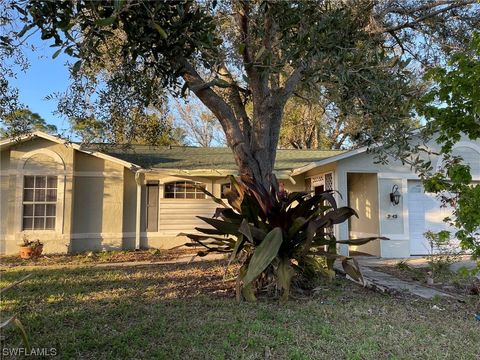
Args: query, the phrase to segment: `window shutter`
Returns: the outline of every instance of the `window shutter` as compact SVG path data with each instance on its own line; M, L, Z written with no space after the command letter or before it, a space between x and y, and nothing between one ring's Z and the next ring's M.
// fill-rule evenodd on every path
M159 195L159 183L147 183L146 190L146 216L147 222L146 231L151 232L158 232L158 217Z

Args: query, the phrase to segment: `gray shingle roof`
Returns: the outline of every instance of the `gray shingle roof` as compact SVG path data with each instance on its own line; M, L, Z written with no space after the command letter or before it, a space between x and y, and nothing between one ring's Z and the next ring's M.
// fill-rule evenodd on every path
M130 162L148 169L168 169L191 170L207 169L226 170L236 170L237 168L230 148L218 148L184 147L180 146L166 147L156 147L145 145L133 145L128 148L112 147L99 148L98 150L123 160ZM277 150L277 154L275 166L275 170L279 171L297 168L310 163L316 161L340 154L345 151L323 150L292 150Z

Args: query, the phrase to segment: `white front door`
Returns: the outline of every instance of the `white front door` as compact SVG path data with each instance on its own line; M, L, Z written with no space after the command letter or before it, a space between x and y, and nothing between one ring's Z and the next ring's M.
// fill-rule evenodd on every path
M420 181L416 180L408 182L408 198L409 220L410 250L410 255L426 255L432 252L430 245L423 235L426 231L430 230L434 232L438 232L444 230L448 230L453 234L455 229L449 227L443 220L445 218L451 215L451 209L443 207L441 207L441 203L434 194L425 193L422 185Z

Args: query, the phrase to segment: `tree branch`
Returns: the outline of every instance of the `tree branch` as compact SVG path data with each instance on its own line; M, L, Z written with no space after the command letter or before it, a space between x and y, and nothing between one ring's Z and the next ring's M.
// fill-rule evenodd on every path
M273 68L277 66L278 60L278 48L274 47L275 37L277 29L277 24L274 19L272 15L272 7L268 6L265 14L264 31L265 34L263 43L267 53L271 55L271 62L270 66ZM280 84L280 76L278 71L276 72L270 72L269 74L270 86L273 91L275 91L279 88ZM264 81L267 83L263 85L268 87L268 79L265 77Z
M241 129L238 121L232 108L216 93L210 87L204 88L202 86L205 82L191 64L183 58L177 60L182 66L182 73L181 75L186 82L188 86L202 102L206 106L208 107L217 118L222 126L229 146L234 153L239 168L240 174L245 174L251 176L256 179L262 179L259 165L253 156L251 148L247 142Z
M235 15L241 36L241 40L243 44L243 49L242 54L244 65L244 67L249 79L249 83L251 90L255 97L263 93L260 85L261 83L261 78L253 62L252 46L250 37L249 28L249 20L250 6L248 0L239 1L241 8Z
M437 10L419 17L412 21L408 21L402 24L396 25L382 30L378 33L390 33L407 28L412 28L416 25L425 20L445 12L468 5L478 2L474 0L465 0L463 1L452 1L452 5ZM439 1L441 2L432 3L430 7L422 6L425 8L432 9L438 6L445 5L446 1ZM420 8L410 10L410 13L414 13L421 10L418 10L422 8L422 7L418 7Z
M179 60L183 67L183 71L182 78L186 81L187 85L204 104L213 112L220 122L226 134L230 146L234 147L244 142L243 135L238 124L235 120L235 115L230 106L216 93L209 87L205 86L206 82L201 77L191 64L184 59Z
M222 64L219 69L218 73L221 79L225 81L231 85L227 89L228 99L232 107L235 114L236 118L239 123L245 139L250 144L252 130L250 120L248 117L244 104L240 95L239 88L236 82L228 69Z
M281 95L285 100L291 95L302 78L304 72L307 68L307 64L304 60L290 75L288 79L286 81L284 85L280 90Z
M393 13L406 16L414 14L416 12L422 11L429 10L435 7L445 5L458 4L458 0L437 0L437 1L424 4L414 8L396 7L386 7L382 13L383 16L389 13ZM469 3L469 1L465 1L465 5Z

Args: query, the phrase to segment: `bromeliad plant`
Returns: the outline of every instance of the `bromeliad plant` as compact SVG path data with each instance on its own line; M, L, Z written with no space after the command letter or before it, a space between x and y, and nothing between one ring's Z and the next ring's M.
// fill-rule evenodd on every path
M337 240L328 230L333 224L338 224L357 214L351 207L337 207L333 191L329 190L318 194L307 192L295 192L288 194L278 189L276 178L269 189L244 177L237 179L231 175L231 189L227 194L228 205L221 199L202 189L209 196L223 208L218 208L213 218L199 217L212 228L195 228L200 234L178 234L190 238L193 242L185 245L190 246L202 245L205 249L197 253L200 257L212 252L223 253L231 253L229 264L236 259L240 259L241 265L237 278L237 298L241 299L241 294L249 301L256 301L255 290L267 284L281 290L283 302L288 299L293 277L297 275L305 277L317 274L320 270L330 276L334 275L333 264L336 259L340 259L347 274L359 282L364 282L357 263L353 258L338 255L336 250L337 244L346 244L361 245L378 238L369 238L350 240ZM319 266L323 257L325 267Z

